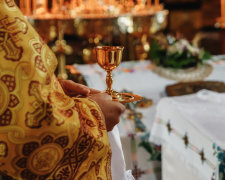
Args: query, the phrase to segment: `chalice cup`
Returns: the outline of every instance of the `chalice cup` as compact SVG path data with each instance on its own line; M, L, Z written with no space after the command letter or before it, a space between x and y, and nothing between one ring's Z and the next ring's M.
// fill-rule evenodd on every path
M95 46L96 53L96 57L97 61L101 68L103 68L107 73L106 80L107 88L105 92L111 96L113 101L118 101L122 103L137 101L142 99L142 97L134 94L126 93L119 93L112 89L113 80L112 75L112 71L117 67L118 67L122 59L122 55L124 47L120 46L97 46L96 48Z

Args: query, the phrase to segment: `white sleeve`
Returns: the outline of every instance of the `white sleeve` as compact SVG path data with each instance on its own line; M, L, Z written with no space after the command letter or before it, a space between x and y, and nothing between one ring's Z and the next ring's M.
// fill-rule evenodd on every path
M120 137L119 131L117 126L115 126L113 130L110 132L108 132L108 135L112 151L111 168L112 176L112 180L134 180L131 170L126 171L126 166L123 153Z

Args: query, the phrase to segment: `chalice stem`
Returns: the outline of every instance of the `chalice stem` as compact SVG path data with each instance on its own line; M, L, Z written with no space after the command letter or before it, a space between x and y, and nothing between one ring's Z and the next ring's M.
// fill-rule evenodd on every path
M113 81L112 77L111 70L107 70L107 74L106 79L107 88L106 92L110 95L112 95L112 87Z

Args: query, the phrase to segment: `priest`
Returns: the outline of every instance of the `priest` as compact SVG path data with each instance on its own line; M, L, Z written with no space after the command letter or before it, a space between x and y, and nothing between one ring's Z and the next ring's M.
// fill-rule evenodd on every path
M44 43L32 27L26 20L18 9L13 0L0 0L0 174L6 175L15 179L40 180L48 179L55 180L59 179L74 180L74 179L103 180L111 180L111 150L107 134L119 122L119 118L125 109L123 105L117 102L113 102L108 95L70 81L59 81L54 75L54 71L57 65L56 58L50 49ZM77 95L87 96L84 98L78 98Z

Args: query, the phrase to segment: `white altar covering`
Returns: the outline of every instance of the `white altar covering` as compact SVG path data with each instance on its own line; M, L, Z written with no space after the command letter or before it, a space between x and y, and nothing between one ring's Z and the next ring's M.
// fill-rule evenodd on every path
M175 81L166 79L159 76L151 71L151 65L150 61L131 61L129 62L123 62L113 73L113 81L114 79L113 87L115 90L120 91L125 89L131 91L136 94L144 96L144 97L153 99L154 104L150 108L142 109L137 110L143 114L142 121L145 125L152 135L151 129L156 115L156 108L158 103L161 98L166 96L165 91L165 86L176 83ZM97 64L89 65L79 65L75 64L75 68L81 72L85 79L89 87L101 90L106 90L105 79L106 74ZM131 159L132 155L130 147L130 141L127 134L134 132L134 126L131 121L122 119L118 126L120 135L122 142L123 151L125 155L126 164L128 169L133 169L133 167ZM225 61L217 61L217 59L223 59L225 56L217 56L212 59L216 60L210 62L214 69L212 73L206 80L212 80L225 82ZM148 161L149 156L143 148L138 148L136 157L137 155L138 164L139 168L143 170L150 168L154 169L153 164ZM151 174L143 175L138 180L156 180L160 179L159 174L149 173ZM137 137L137 143L141 137ZM212 145L210 143L210 148ZM159 143L160 141L156 141ZM113 146L112 149L113 152Z
M218 145L223 149L225 149L225 135L224 131L225 123L225 94L212 92L213 91L202 90L196 94L184 96L165 98L161 99L157 107L157 113L151 131L150 141L163 146L163 180L179 180L182 175L182 180L188 180L191 175L193 180L211 180L212 178L216 179L218 167L218 161L216 156L214 154L213 145L214 143ZM179 165L178 166L177 161L184 162ZM188 176L183 176L185 172Z

